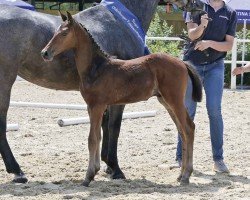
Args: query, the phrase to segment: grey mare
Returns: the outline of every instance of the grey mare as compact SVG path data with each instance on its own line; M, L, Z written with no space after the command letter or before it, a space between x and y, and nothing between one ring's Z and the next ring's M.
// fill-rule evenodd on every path
M6 118L10 100L11 89L17 75L30 82L46 88L61 90L79 90L79 80L72 52L70 51L56 57L53 62L47 63L41 59L40 52L52 37L56 28L60 25L61 21L60 17L40 13L0 4L0 46L1 47L0 56L0 152L8 173L12 173L16 176L13 181L23 183L27 182L25 175L21 169L14 156L8 143L6 135ZM131 32L120 22L101 4L76 14L74 17L87 28L101 48L108 53L122 59L130 59L144 55L144 48L140 46L137 40ZM112 171L112 178L125 178L118 164L117 155L117 143L120 130L122 114L124 109L124 105L119 106L110 106L103 118L103 140L101 156L103 160ZM155 12L159 0L120 0L129 10L137 16L141 23L144 30L147 31L151 20ZM188 0L172 0L179 6L184 8Z

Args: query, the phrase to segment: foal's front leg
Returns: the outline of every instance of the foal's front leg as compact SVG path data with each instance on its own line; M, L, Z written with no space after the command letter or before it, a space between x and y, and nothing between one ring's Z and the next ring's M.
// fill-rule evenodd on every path
M98 166L100 166L100 159L96 157L99 156L100 142L101 136L100 138L101 128L102 117L106 107L107 106L101 105L95 105L93 106L88 106L88 109L90 121L90 129L88 141L89 157L89 164L84 182L83 183L84 186L89 186L89 183L93 180L95 175L97 171Z
M97 174L100 169L100 148L101 134L101 127L98 132L97 130L97 146L95 158L95 174Z

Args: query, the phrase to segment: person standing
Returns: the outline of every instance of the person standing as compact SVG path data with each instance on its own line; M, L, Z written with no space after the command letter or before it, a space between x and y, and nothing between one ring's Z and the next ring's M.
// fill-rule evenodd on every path
M206 106L209 119L211 143L213 159L214 163L213 168L214 171L219 172L230 173L224 161L223 154L223 120L221 110L221 105L224 82L224 61L227 51L232 49L234 39L236 31L237 18L235 10L231 8L222 0L208 0L204 7L207 14L200 16L195 16L191 19L186 20L188 33L189 38L193 41L199 38L199 40L192 49L189 49L189 53L186 58L198 72L202 81L206 96ZM190 83L187 91L185 103L188 111L191 118L194 119L197 104L192 99L191 90L192 92L191 84ZM179 133L177 147L176 158L180 168L182 159L182 141ZM208 21L208 17L213 20Z

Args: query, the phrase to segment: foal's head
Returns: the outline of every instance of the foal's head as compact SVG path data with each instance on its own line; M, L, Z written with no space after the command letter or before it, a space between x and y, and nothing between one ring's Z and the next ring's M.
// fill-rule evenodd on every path
M62 14L60 11L60 13L61 17L63 21L63 22L58 28L54 34L53 38L52 38L46 46L41 52L42 57L45 61L49 61L53 60L53 57L65 51L76 47L77 41L75 30L75 27L80 25L72 18L71 13L67 12L67 16Z

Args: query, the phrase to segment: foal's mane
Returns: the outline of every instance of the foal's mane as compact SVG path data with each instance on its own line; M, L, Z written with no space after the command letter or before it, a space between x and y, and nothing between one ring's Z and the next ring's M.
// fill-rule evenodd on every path
M99 44L95 41L92 35L91 35L89 30L82 24L78 22L76 23L79 24L82 29L84 29L88 35L92 42L93 47L93 51L96 52L96 56L97 55L108 59L112 57L111 56L101 48Z
M105 64L110 61L111 58L112 57L103 50L101 48L90 33L88 29L82 24L77 22L77 23L83 31L86 31L92 43L93 58L92 59L92 67L89 73L88 81L90 82L94 82L102 73L104 68L106 67Z

